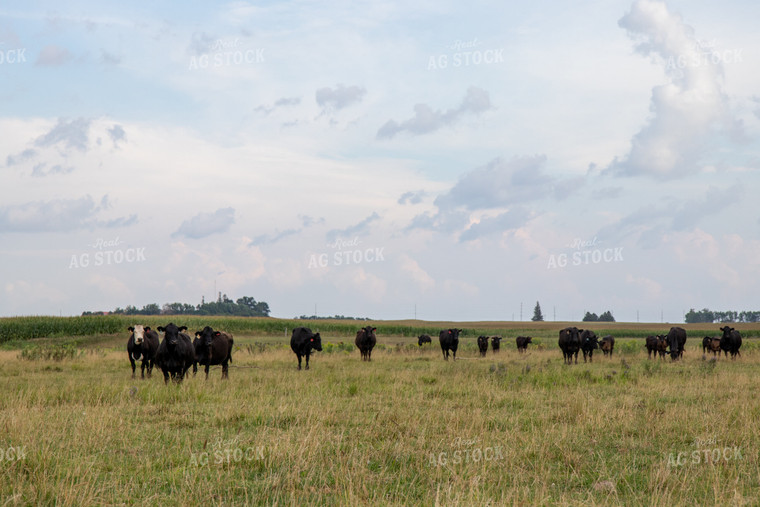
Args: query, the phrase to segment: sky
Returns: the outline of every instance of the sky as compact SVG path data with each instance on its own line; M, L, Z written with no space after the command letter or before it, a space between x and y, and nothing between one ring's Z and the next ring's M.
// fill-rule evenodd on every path
M755 1L660 0L557 2L350 1L195 2L188 5L138 1L8 2L0 8L0 315L70 315L135 306L250 296L269 304L273 317L342 315L377 319L476 320L529 320L538 301L546 320L580 321L586 312L611 312L619 322L681 322L688 309L760 310L760 210L755 202L760 183L760 33L756 29L760 5Z

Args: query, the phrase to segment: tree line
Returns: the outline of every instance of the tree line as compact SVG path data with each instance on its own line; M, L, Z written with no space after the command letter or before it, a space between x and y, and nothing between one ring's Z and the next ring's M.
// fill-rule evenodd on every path
M148 304L139 309L135 306L129 305L124 308L117 308L109 313L124 315L202 315L227 316L268 317L270 312L268 303L262 301L258 302L252 297L244 296L234 301L228 298L226 294L220 296L215 302L202 302L196 306L185 303L167 303L162 306L154 303ZM101 315L107 312L92 312L86 311L82 315Z
M685 315L685 323L697 323L750 322L760 322L760 311L713 311L706 308L696 312L692 307Z

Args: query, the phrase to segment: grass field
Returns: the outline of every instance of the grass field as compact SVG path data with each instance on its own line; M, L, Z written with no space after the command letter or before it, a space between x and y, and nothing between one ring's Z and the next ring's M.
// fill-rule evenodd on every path
M213 367L208 382L201 374L178 385L164 385L160 372L145 380L133 379L125 352L128 332L84 334L57 332L30 341L9 337L0 352L0 499L3 505L227 505L231 504L410 505L757 505L760 497L760 468L758 464L760 402L755 394L760 356L755 338L745 339L740 360L703 358L700 343L704 334L717 335L718 325L685 326L689 333L685 358L679 362L647 360L642 336L668 330L669 324L595 324L596 333L616 335L616 353L610 360L597 351L593 364L564 365L555 338L563 323L482 323L378 322L378 344L371 363L361 363L351 335L363 322L311 322L304 324L322 332L324 351L313 355L310 370L299 372L285 332L295 322L266 319L262 321L214 318L216 327L233 330L236 345L229 380L222 382L220 367ZM437 341L421 349L415 344L418 332L454 326L465 329L457 361L443 361ZM480 333L506 336L499 354L479 359L475 339ZM513 344L517 333L535 337L528 354L518 354ZM760 325L737 326L745 336L758 336ZM173 319L194 330L204 319ZM151 325L166 324L172 319L155 318Z

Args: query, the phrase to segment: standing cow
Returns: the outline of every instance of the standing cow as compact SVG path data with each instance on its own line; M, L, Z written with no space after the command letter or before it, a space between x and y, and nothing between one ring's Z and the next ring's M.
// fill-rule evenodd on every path
M377 341L376 336L376 327L367 326L357 331L355 341L356 346L359 348L362 360L371 361L371 352Z
M491 345L493 353L499 352L500 348L500 342L502 338L499 336L492 336L491 339Z
M463 331L460 329L450 329L446 330L439 331L439 341L445 361L448 360L449 355L449 351L451 351L453 360L456 360L456 352L458 348L459 338L459 334Z
M718 337L713 337L705 336L702 343L703 349L703 355L708 351L713 352L713 355L720 354L721 349L720 344L722 339Z
M128 327L131 334L127 344L127 349L132 370L132 378L135 378L136 361L141 361L141 378L145 378L145 372L147 367L148 378L151 378L156 354L159 346L159 335L148 326L136 325Z
M305 369L309 370L309 359L312 349L319 351L322 351L321 339L319 332L313 333L309 328L303 327L298 327L293 330L290 343L292 351L297 355L298 361L298 370L301 370L302 357L305 356L306 362Z
M648 354L648 358L651 359L653 353L656 360L658 353L658 337L651 335L646 337L645 341L645 345Z
M187 330L186 326L178 327L172 323L166 326L157 328L159 331L164 333L164 337L159 346L156 356L155 364L161 369L164 375L165 383L168 383L170 377L177 383L181 383L187 371L193 364L195 360L195 355L193 345L188 335L181 332Z
M211 365L222 365L222 379L228 379L228 363L232 362L231 355L234 343L233 337L229 333L214 330L207 325L202 331L197 331L193 343L196 359L193 365L193 374L195 375L197 371L197 363L205 366L206 381L208 379L209 369Z
M418 346L422 347L421 346L426 343L432 343L432 340L430 336L426 334L425 334L418 336Z
M559 331L559 339L558 344L563 353L564 361L567 364L572 364L573 355L575 359L575 364L577 364L577 358L581 345L580 333L583 332L576 327L568 327Z
M527 352L527 348L528 344L532 343L532 337L526 336L517 336L516 341L517 351L522 353Z
M583 352L584 364L586 361L587 354L590 362L593 362L593 353L595 349L599 348L598 339L597 335L591 330L583 330L580 335L581 343L581 349Z
M600 347L604 355L605 356L609 355L611 357L614 350L614 346L615 342L614 338L610 335L605 335L600 342Z
M487 353L488 347L488 337L482 335L477 338L477 343L478 347L481 357L485 357Z
M685 344L687 337L686 331L682 328L673 326L669 331L666 337L666 340L670 350L671 359L674 361L682 357L684 352Z
M727 357L730 352L732 359L736 359L737 355L741 355L739 351L742 343L742 338L740 332L731 327L725 326L719 329L723 332L723 334L720 340L720 347L724 352Z

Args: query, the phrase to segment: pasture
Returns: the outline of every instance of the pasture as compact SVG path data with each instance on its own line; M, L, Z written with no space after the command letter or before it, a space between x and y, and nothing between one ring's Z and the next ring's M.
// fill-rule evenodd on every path
M735 325L745 336L741 359L702 357L701 338L718 333L719 324L684 326L689 334L683 361L647 360L643 336L669 330L669 324L594 324L587 327L617 339L611 360L597 351L593 363L564 366L556 334L566 323L472 323L376 322L378 342L370 362L362 362L351 335L367 322L300 322L265 319L183 318L178 316L120 320L113 325L124 330L44 331L40 337L17 339L9 333L0 351L0 502L4 505L101 505L284 504L357 505L755 505L760 497L760 469L758 465L760 402L754 393L758 382L760 325ZM173 321L195 330L204 322L235 335L229 380L221 380L221 367L212 367L208 382L192 375L179 385L165 385L159 370L146 380L132 379L126 348L128 324L145 323L155 326ZM322 334L323 351L314 353L309 371L297 371L286 333L294 325L305 325ZM464 329L456 361L443 361L436 330L454 326ZM499 354L479 358L475 339L480 334L505 336ZM520 333L534 337L525 354L517 353L513 338ZM417 347L417 334L433 334L433 344Z

